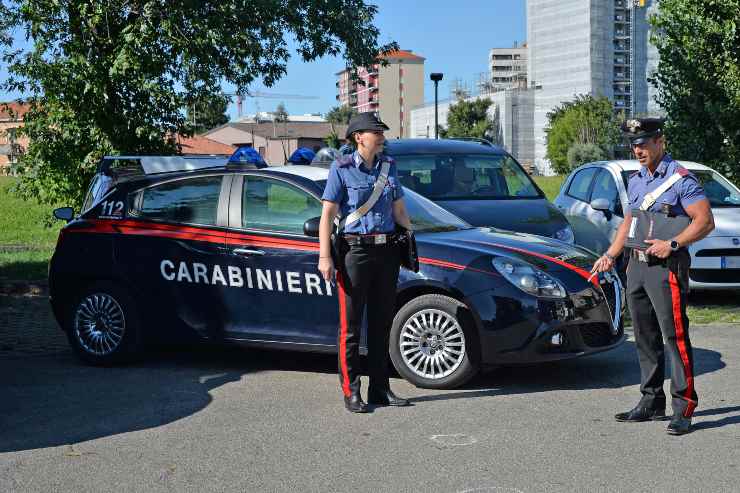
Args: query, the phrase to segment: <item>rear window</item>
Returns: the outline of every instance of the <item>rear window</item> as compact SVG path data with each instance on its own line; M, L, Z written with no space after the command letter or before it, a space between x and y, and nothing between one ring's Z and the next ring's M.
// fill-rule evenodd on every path
M210 176L178 180L151 187L141 191L132 214L139 217L155 220L188 224L209 225L215 225L217 221L217 214L222 176Z
M542 198L541 194L531 179L515 160L508 155L484 154L416 154L412 155L392 155L396 162L400 181L404 186L433 200L476 199L511 199Z

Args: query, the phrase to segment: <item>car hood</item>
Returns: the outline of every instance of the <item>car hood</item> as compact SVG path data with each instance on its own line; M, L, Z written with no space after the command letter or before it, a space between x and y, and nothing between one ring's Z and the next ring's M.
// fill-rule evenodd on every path
M479 199L477 200L435 200L434 202L458 216L474 226L492 227L507 230L553 237L556 232L568 226L568 222L559 210L545 199L529 199L487 200Z
M740 237L740 207L717 207L712 209L715 225L715 229L710 233L709 237L725 237L729 236L736 237Z
M560 271L567 270L585 278L589 277L589 272L597 258L585 248L540 236L488 228L474 228L472 229L441 233L421 234L417 235L420 258L428 254L448 259L467 266L474 258L482 256L503 256L519 258L545 271Z

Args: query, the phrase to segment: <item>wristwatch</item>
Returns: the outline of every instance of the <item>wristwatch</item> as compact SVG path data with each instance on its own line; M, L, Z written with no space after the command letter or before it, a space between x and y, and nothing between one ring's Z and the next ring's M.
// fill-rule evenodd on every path
M608 258L611 262L615 262L615 257L611 255L606 252L603 255Z
M678 243L675 239L670 241L670 247L673 252L677 251L680 247L679 243Z

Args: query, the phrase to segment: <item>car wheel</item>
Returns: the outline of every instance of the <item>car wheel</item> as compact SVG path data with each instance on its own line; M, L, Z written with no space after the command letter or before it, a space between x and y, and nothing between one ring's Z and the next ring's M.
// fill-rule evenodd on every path
M124 289L112 283L104 282L87 287L73 302L69 313L67 327L67 336L77 356L86 363L103 366L130 361L138 353L140 346L140 336L138 315L134 301Z
M418 387L427 388L452 388L462 385L477 373L479 357L477 340L469 311L464 304L450 297L436 294L430 294L418 297L408 302L399 310L394 319L390 335L390 358L397 372L404 378Z

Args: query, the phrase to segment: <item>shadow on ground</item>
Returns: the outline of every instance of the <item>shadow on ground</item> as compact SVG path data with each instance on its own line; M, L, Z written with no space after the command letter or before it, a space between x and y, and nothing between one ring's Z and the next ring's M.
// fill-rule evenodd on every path
M332 355L253 350L237 347L204 345L152 351L139 363L125 367L107 368L88 367L78 363L69 350L61 353L0 362L0 452L18 451L71 444L107 436L157 427L197 413L212 402L211 390L247 378L258 378L261 371L336 373L336 357ZM615 350L586 358L542 365L504 368L482 374L461 390L441 393L434 390L412 400L418 403L427 401L547 392L568 389L616 388L638 384L640 376L633 343L626 343ZM724 367L720 353L695 347L697 374L711 373ZM716 422L737 421L738 417L728 417ZM710 422L701 427L712 427Z

